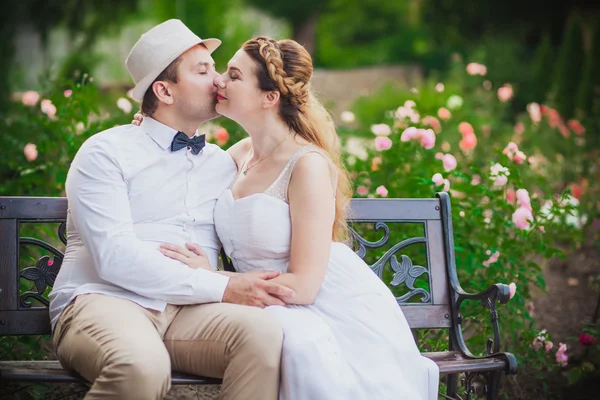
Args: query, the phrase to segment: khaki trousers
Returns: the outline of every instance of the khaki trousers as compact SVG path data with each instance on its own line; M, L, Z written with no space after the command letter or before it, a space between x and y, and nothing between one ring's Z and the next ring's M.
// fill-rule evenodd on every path
M277 320L263 309L224 303L216 303L181 306L168 305L164 312L146 309L131 301L99 294L79 295L62 313L54 330L53 339L58 358L65 369L73 370L93 384L85 399L138 399L143 400L162 399L170 387L170 375L172 370L210 377L223 378L221 400L276 400L278 396L281 351L283 335Z

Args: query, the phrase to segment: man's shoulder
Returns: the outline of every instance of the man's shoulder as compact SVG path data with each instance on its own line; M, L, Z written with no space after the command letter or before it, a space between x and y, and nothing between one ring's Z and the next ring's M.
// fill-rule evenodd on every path
M122 146L123 143L134 141L144 137L145 135L144 131L137 126L130 124L113 127L92 135L83 143L78 152L83 152L95 150L101 150L112 151Z

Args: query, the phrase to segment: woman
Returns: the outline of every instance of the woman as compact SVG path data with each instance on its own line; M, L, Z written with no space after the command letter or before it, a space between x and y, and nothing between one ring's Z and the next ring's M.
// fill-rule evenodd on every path
M236 180L217 202L214 215L217 232L238 273L268 269L282 272L273 280L295 290L294 304L267 307L280 321L284 334L280 396L281 400L360 399L436 399L439 376L436 364L421 356L407 323L391 292L356 254L342 242L348 236L345 221L350 192L347 172L343 169L335 129L327 113L311 93L312 59L304 48L292 40L275 41L265 37L257 37L246 42L229 62L227 72L215 80L218 90L216 111L239 123L250 135L228 150L240 168ZM178 246L164 245L163 253L195 267L203 266L209 268L204 257Z

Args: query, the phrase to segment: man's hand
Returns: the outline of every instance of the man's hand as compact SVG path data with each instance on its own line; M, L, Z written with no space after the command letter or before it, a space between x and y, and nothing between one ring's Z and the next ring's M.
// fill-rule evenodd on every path
M280 275L279 271L256 271L258 272L241 273L230 275L230 279L223 296L222 302L253 306L262 308L273 305L278 305L282 306L286 305L285 299L292 299L295 295L294 291L282 285L268 281Z

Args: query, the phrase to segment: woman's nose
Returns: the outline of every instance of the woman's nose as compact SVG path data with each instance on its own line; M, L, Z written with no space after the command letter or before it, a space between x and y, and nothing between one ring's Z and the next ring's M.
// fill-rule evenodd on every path
M219 88L225 88L226 86L224 78L223 80L223 75L217 75L217 76L214 80L214 85L218 87Z

